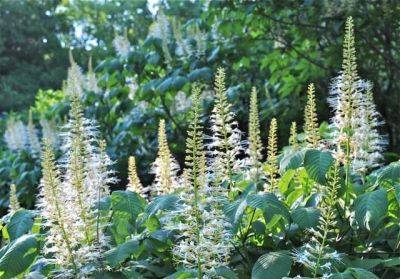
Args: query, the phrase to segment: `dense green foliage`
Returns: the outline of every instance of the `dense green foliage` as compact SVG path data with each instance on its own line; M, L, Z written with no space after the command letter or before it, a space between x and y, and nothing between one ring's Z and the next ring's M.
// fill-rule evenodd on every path
M0 111L11 110L20 110L25 109L33 103L35 93L41 88L59 88L62 80L65 76L65 70L67 65L67 50L62 48L61 43L57 36L60 33L67 32L68 28L62 15L55 14L56 5L57 1L49 0L38 1L12 0L4 0L0 4Z
M4 214L1 225L0 278L351 278L400 278L400 167L396 153L384 154L387 131L394 151L397 147L397 102L386 103L397 84L393 36L397 20L390 1L367 3L358 10L359 1L333 6L329 1L296 3L231 1L172 1L153 16L146 7L146 1L99 2L95 1L65 1L61 3L44 2L37 6L45 10L57 7L62 10L48 15L54 20L62 14L72 22L81 22L57 39L76 48L70 52L70 65L66 82L39 86L55 89L39 90L28 113L7 113L1 124L5 139L0 148L0 206ZM383 19L364 18L364 10L383 15ZM67 55L58 45L51 49L58 58ZM25 3L5 1L10 9ZM374 39L365 35L371 27L377 35ZM344 19L354 13L356 30L354 39L352 18ZM389 122L382 129L381 117ZM83 32L74 39L77 28ZM87 63L84 70L77 64Z

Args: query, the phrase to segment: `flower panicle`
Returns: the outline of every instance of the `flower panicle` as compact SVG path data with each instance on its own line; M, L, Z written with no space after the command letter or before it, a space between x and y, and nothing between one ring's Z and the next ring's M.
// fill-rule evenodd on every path
M40 121L40 127L41 125L43 139L45 139L54 147L56 147L58 145L59 141L59 132L57 128L56 124L54 120L50 120L50 121L44 118L41 118Z
M161 119L159 123L158 134L158 152L156 160L153 164L152 171L155 175L155 179L152 188L153 193L157 195L165 194L174 192L178 187L178 180L177 173L179 170L179 166L176 160L172 155L168 146L167 136L166 131L165 124L165 120Z
M92 56L89 57L88 66L88 71L86 75L85 85L85 89L89 91L93 92L97 94L100 93L100 89L98 86L98 80L97 80L95 72L93 71L92 60Z
M307 95L307 103L305 109L304 118L305 122L304 127L305 136L306 136L307 147L312 148L317 148L320 139L319 130L318 118L317 113L315 97L315 88L313 82L308 86Z
M302 264L311 270L313 274L313 278L317 278L318 274L322 272L326 274L330 274L334 272L333 267L334 262L341 262L341 256L337 251L330 248L329 243L335 241L336 235L336 213L335 206L337 202L338 192L340 185L340 180L339 161L336 160L328 174L328 183L326 188L321 188L322 192L321 194L322 198L318 206L321 212L318 226L314 229L310 229L309 231L312 235L311 241L304 246L301 251L298 250L294 252L294 257L296 261Z
M9 116L7 119L6 126L6 130L4 134L4 140L10 150L20 151L21 150L25 150L29 147L28 134L27 127L25 126L23 122L17 119L13 116Z
M201 169L205 168L204 164L201 160L204 153L203 150L203 127L201 121L201 100L200 102L201 90L198 85L194 85L192 89L192 93L193 103L192 109L190 113L190 121L187 139L186 140L186 145L185 168L187 172L187 175L191 185L196 185L195 188L200 184L199 181Z
M266 172L268 180L268 182L265 187L265 191L274 191L277 186L277 180L276 182L278 171L278 151L277 140L278 142L277 133L277 121L274 117L271 121L269 131L267 150L267 155Z
M293 149L297 149L299 145L298 142L297 125L297 124L294 120L291 124L290 130L289 143L289 147L290 145Z
M260 135L260 126L259 117L257 96L257 92L255 87L253 87L251 93L249 113L249 129L248 144L247 153L249 157L248 160L248 165L250 168L250 176L254 178L258 178L261 173L261 166L262 154L263 148Z
M352 17L347 19L346 26L346 32L344 40L343 55L343 68L339 76L334 79L330 89L330 97L328 100L334 112L334 115L331 121L331 127L333 132L332 139L333 144L336 148L334 153L336 158L346 165L346 172L352 172L362 176L369 170L379 165L382 158L382 152L387 142L385 136L380 135L378 127L381 123L379 115L373 102L372 93L372 84L358 77L356 62L353 23Z
M14 184L10 184L9 201L9 213L12 214L21 209L20 203L19 203L17 194L16 185Z
M124 33L124 35L115 35L114 39L113 40L113 45L116 52L118 56L124 59L125 59L128 57L130 50L131 46L127 35L127 31L125 28Z
M28 135L29 149L33 157L34 156L35 157L39 155L41 151L41 147L38 135L37 136L37 131L33 122L32 111L33 110L29 110L29 118L27 128Z
M83 76L81 67L76 63L73 57L72 52L71 50L69 53L70 65L69 70L68 68L66 87L65 89L67 94L70 96L71 100L78 99L79 99L83 96L84 80L84 76Z
M134 192L138 194L144 198L147 198L148 195L147 190L149 189L144 188L138 176L136 166L136 160L134 156L130 156L129 158L128 165L128 177L129 183L127 189L128 190Z
M222 68L218 68L217 71L214 84L215 96L214 106L211 117L211 128L212 134L207 145L211 162L209 169L212 174L214 183L216 185L223 181L227 181L231 184L231 177L233 173L242 169L243 162L238 157L243 151L242 142L241 140L242 134L235 119L235 115L232 111L232 106L228 101L226 93L225 76L226 78L225 70Z
M45 255L52 255L56 263L60 266L63 271L71 272L75 273L81 263L76 261L74 253L74 249L78 249L78 240L72 237L80 234L74 225L74 218L68 214L65 205L67 200L63 190L59 171L55 162L55 158L51 143L45 139L42 155L42 178L40 184L39 200L37 206L40 211L43 218L45 226L49 229L46 239L44 250Z

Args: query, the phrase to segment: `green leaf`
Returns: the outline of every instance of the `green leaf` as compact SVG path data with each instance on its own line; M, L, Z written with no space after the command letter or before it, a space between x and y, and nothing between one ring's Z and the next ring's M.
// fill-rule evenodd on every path
M14 278L18 275L26 271L33 262L38 254L39 245L34 235L23 235L2 249L6 250L1 252L2 255L0 259L0 270L1 278Z
M271 221L274 215L280 215L288 221L290 220L290 214L288 210L284 204L280 201L278 199L274 194L270 193L265 193L263 194L259 194L249 195L247 198L247 204L252 207L261 209L266 217L267 222Z
M207 81L211 80L212 76L212 70L208 67L204 67L199 69L194 70L188 74L188 78L190 82L192 82L197 81L201 79L202 80Z
M294 170L289 170L285 172L284 173L279 180L278 185L278 187L281 193L285 193L289 187L289 186L291 182L295 176L296 175L296 171Z
M173 91L180 90L188 81L189 80L185 77L179 76L173 76L164 80L156 89L156 91L160 93L164 93L171 90L175 90Z
M355 217L358 223L361 227L366 229L370 231L377 227L382 219L386 214L388 206L387 193L385 189L381 189L371 192L365 193L357 197L354 207L355 207Z
M304 158L304 165L307 172L310 177L314 180L320 184L326 184L326 175L334 160L330 152L326 151L323 151L312 149L306 151Z
M383 168L379 174L376 183L377 185L381 185L384 182L388 181L392 182L396 182L400 181L400 162L394 162Z
M335 273L333 274L328 278L333 279L380 279L376 275L371 272L361 268L349 268L344 271L345 272L339 273Z
M224 266L222 266L215 269L215 272L219 279L219 277L221 277L227 279L239 279L239 277L235 274L236 273L229 268Z
M132 255L140 251L141 249L139 241L135 240L128 240L128 241L110 250L105 253L105 259L108 264L110 264L110 266L115 267L123 262Z
M11 217L6 227L11 240L14 240L27 233L30 231L34 223L34 215L32 211L22 209L17 211L11 216Z
M197 273L195 270L183 269L185 270L180 270L164 278L165 279L190 279L197 278Z
M298 168L302 165L304 160L305 154L304 150L298 150L300 151L293 152L289 152L282 157L279 163L280 167L280 173L284 173L289 170Z
M126 212L132 214L130 215L136 216L143 212L144 206L144 200L136 193L129 191L114 191L111 195L111 206L114 212L115 211Z
M320 213L318 209L314 207L299 207L294 210L291 215L294 222L295 223L302 229L314 228L314 227L318 226L319 223Z
M176 206L176 202L178 201L178 197L175 195L170 195L158 196L145 208L145 212L147 216L151 216L155 214L160 210L171 210L175 208Z
M288 275L290 271L292 263L292 259L290 255L285 251L280 251L276 252L272 252L262 255L253 266L251 279L264 279L266 278L271 279L280 279Z

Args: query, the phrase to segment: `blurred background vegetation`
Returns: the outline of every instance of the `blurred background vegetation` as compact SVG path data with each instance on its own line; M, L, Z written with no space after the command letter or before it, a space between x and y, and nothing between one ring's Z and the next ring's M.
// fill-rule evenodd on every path
M128 155L139 156L140 173L146 184L153 178L144 176L156 154L156 132L159 119L166 118L171 148L181 163L183 158L187 111L190 100L190 83L197 82L203 84L204 93L211 93L214 70L221 65L228 72L229 98L235 106L241 130L246 131L249 95L252 86L256 86L259 93L263 138L270 118L278 118L280 145L286 145L291 121L296 121L301 127L307 84L315 82L320 121L327 121L330 116L326 100L331 79L340 71L344 22L349 15L355 20L357 55L360 75L374 83L374 97L385 123L383 132L388 135L390 143L387 149L387 160L398 159L394 153L400 151L400 55L398 49L400 42L400 2L396 0L371 1L367 0L304 0L300 1L278 0L252 1L229 0L223 1L196 0L192 1L102 0L1 0L0 5L0 109L3 119L1 128L10 115L27 122L29 108L39 135L44 133L38 122L41 118L62 125L68 110L68 102L61 90L68 66L68 53L71 48L74 58L86 72L90 56L98 82L98 90L89 90L85 96L88 117L95 117L108 144L108 152L117 163L116 167L122 181L126 180L126 168ZM32 206L31 197L40 176L38 160L28 154L11 152L2 143L0 167L0 185L15 183L27 206ZM124 36L130 41L130 52L125 58L116 52L113 43L115 36ZM212 99L205 94L204 103L206 109L210 109ZM0 199L0 206L8 202Z

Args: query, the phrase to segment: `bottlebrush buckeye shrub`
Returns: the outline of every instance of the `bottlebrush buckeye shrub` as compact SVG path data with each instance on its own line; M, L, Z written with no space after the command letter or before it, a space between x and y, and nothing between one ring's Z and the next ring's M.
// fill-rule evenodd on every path
M261 139L259 130L267 125L259 121L257 88L249 92L250 109L247 140L239 129L234 109L227 96L225 69L219 68L215 76L213 109L209 118L203 112L203 97L201 85L193 83L184 165L179 167L169 147L167 128L169 123L163 120L158 123L158 152L153 166L154 182L146 186L138 177L135 157L129 158L129 176L127 188L110 193L109 186L118 183L104 142L99 135L95 120L85 117L82 103L84 79L79 67L72 58L66 88L70 102L69 118L60 135L62 145L60 158L55 154L53 138L45 139L39 152L42 158L42 176L36 211L25 210L18 202L18 185L11 187L9 212L2 220L3 247L0 251L0 278L283 278L398 278L400 262L400 193L400 166L398 162L380 168L385 138L379 134L380 117L373 103L371 84L357 75L352 18L347 20L343 56L343 69L333 81L329 100L334 112L328 133L320 133L315 101L317 93L311 83L308 88L303 132L298 131L297 123L291 123L289 145L279 151L277 140L277 125L279 118L270 120L268 142ZM23 127L16 119L7 129L9 138ZM115 41L123 56L129 47L122 37ZM9 146L25 146L19 142Z

